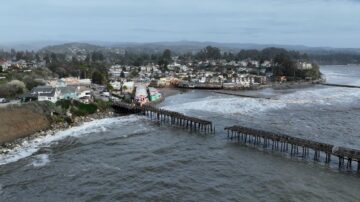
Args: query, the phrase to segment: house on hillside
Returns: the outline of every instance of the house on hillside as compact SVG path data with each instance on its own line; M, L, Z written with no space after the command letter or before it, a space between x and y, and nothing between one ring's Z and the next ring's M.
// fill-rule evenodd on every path
M54 88L50 86L40 86L33 88L30 92L23 97L23 101L45 101L49 101L54 103L58 101L60 98L60 91L56 88Z
M7 71L11 66L11 61L4 61L0 60L0 66L2 67L2 71Z
M65 87L59 87L60 93L60 99L69 100L77 99L77 96L76 87L72 86L67 86Z
M297 64L297 68L300 70L309 70L313 68L313 65L310 63L304 62L300 62L298 63Z
M76 89L77 98L76 99L82 102L87 103L91 102L93 99L92 93L90 88L83 86L77 86Z

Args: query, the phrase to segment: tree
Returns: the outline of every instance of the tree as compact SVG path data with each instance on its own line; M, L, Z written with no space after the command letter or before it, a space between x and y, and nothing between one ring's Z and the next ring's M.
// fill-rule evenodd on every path
M201 60L205 60L212 59L216 60L221 58L221 52L219 48L210 46L205 47L207 48L201 50L197 55L197 58Z
M105 83L105 79L104 75L100 72L96 70L96 71L93 72L92 77L92 81L93 83L101 85Z
M169 49L165 49L161 57L158 61L158 66L159 64L160 68L163 72L169 70L167 69L168 65L172 62L171 53L171 51Z
M28 76L23 76L25 77L21 80L26 84L26 88L29 90L30 90L37 86L45 84L41 82L36 80L34 77L27 75Z
M138 70L137 72L135 69L131 71L130 76L130 77L134 78L138 76L139 76Z
M274 62L276 66L274 70L274 75L277 76L281 76L294 77L295 80L296 66L295 62L291 59L289 55L284 53L281 53L274 58Z
M3 68L1 64L0 66L0 73L4 72L3 71Z
M120 76L120 78L125 78L125 75L124 71L121 71Z
M26 90L25 84L21 81L17 80L13 80L3 85L1 85L0 88L0 97L15 97L24 93Z
M162 59L168 62L169 64L172 60L171 56L172 56L171 50L167 49L165 50L164 51L162 57Z
M102 53L103 52L98 51L94 51L96 52L93 52L91 56L93 62L94 61L103 61L105 57L104 56Z

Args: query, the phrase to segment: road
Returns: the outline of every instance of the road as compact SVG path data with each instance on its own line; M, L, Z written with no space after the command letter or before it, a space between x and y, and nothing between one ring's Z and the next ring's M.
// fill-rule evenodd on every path
M21 100L11 100L10 102L6 103L0 103L0 107L7 107L9 105L17 104L21 104L20 101Z

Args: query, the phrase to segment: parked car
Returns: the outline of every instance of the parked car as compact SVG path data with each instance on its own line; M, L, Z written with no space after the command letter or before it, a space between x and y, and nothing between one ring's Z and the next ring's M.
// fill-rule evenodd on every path
M102 92L101 91L101 95L105 97L110 97L110 92L104 92L106 91Z
M0 98L0 103L8 103L9 101L8 100L4 98Z

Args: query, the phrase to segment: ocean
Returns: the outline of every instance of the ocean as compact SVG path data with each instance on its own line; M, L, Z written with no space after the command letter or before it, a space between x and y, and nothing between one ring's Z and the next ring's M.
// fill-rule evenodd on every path
M194 133L164 125L160 125L143 117L134 115L98 120L60 132L53 136L40 137L32 141L23 143L22 147L0 157L0 201L163 201L360 201L360 178L356 172L339 171L335 161L329 165L286 155L275 151L270 151L229 141L223 128L227 126L239 125L286 134L352 148L360 149L360 89L323 86L319 85L314 87L282 90L267 89L245 92L247 94L271 97L271 99L246 98L195 90L169 97L162 103L160 107L209 120L215 124L216 133L207 135ZM321 70L329 83L360 85L360 66L322 66Z

